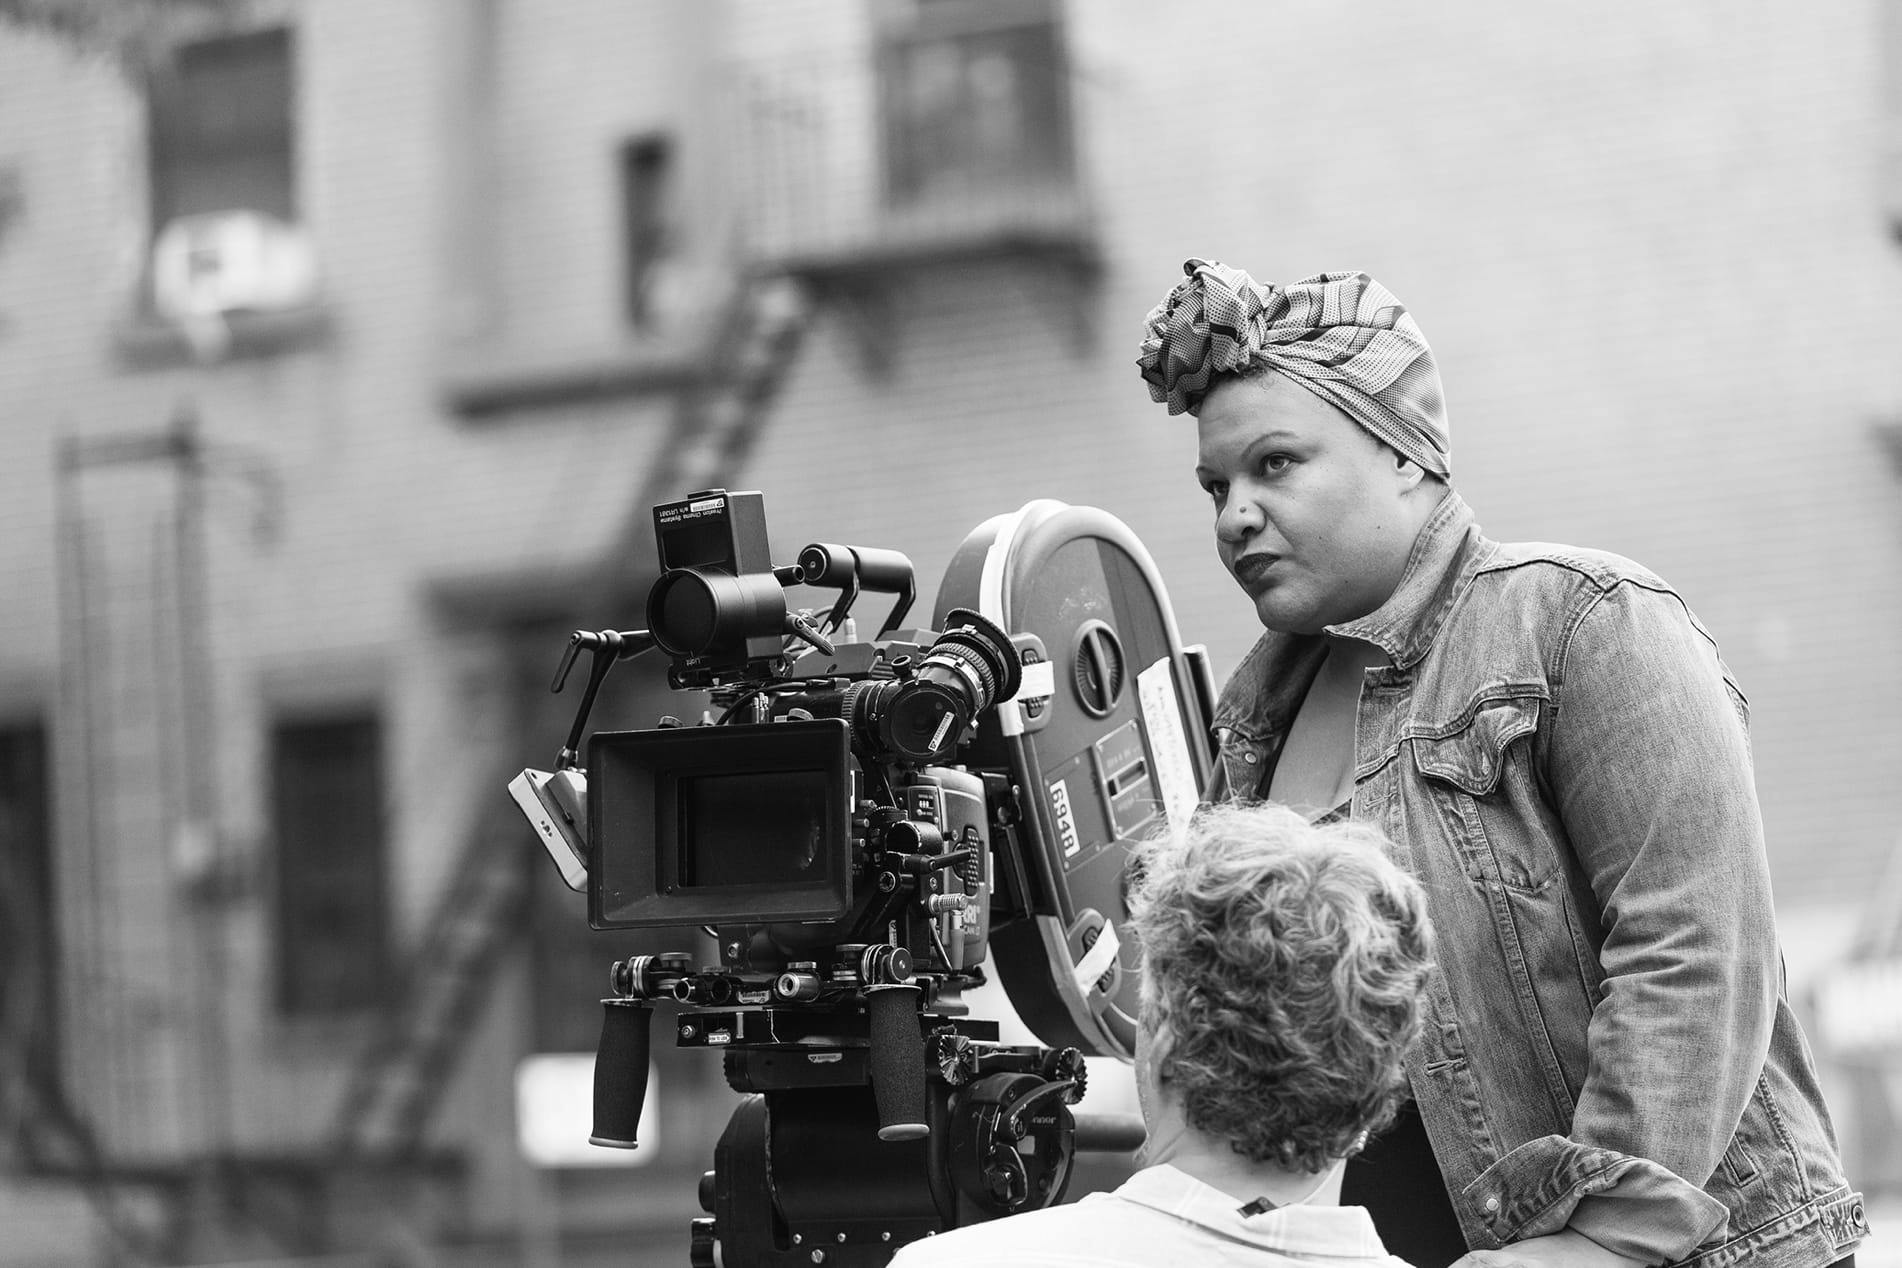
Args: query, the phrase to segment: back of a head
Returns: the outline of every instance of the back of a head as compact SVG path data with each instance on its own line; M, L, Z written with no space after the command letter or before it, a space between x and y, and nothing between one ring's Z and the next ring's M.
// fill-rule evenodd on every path
M1191 1126L1251 1160L1311 1172L1350 1152L1356 1136L1389 1122L1404 1088L1403 1059L1419 1033L1424 986L1431 969L1431 936L1420 885L1387 856L1385 839L1360 824L1313 826L1283 806L1206 806L1185 829L1147 842L1136 857L1141 876L1132 894L1132 919L1144 953L1147 1022L1168 1024L1170 1040L1158 1069Z

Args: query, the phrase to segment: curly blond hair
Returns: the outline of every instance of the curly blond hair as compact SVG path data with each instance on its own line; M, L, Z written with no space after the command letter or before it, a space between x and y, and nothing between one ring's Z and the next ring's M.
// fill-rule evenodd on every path
M1432 939L1421 886L1387 855L1387 840L1367 827L1346 822L1317 828L1280 805L1227 805L1202 808L1185 829L1144 842L1135 853L1130 914L1144 953L1145 1024L1169 1026L1172 1038L1157 1068L1192 1127L1222 1140L1250 1160L1313 1173L1352 1151L1357 1136L1390 1123L1405 1086L1404 1057L1422 1029L1422 999L1431 969Z

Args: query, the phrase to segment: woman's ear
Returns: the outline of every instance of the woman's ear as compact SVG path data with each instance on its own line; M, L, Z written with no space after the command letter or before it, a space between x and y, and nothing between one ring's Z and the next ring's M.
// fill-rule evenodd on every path
M1407 492L1420 486L1427 474L1424 468L1410 458L1396 451L1390 451L1393 459L1395 473L1402 491Z
M1148 1060L1154 1070L1158 1081L1164 1081L1163 1066L1172 1051L1174 1039L1173 1031L1167 1019L1157 1015L1146 1026L1146 1044Z

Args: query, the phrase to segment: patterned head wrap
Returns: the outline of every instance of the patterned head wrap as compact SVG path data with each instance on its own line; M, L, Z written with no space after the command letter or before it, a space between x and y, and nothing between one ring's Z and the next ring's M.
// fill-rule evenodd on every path
M1262 362L1335 406L1379 440L1442 478L1450 473L1450 440L1440 379L1433 356L1416 322L1394 295L1363 272L1324 272L1284 287L1258 283L1243 270L1193 258L1183 266L1186 275L1148 316L1138 364L1154 401L1167 402L1169 414L1197 413L1213 379Z

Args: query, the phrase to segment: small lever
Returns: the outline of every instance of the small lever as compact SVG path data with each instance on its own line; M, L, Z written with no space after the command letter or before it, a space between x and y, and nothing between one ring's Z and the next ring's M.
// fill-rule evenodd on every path
M926 875L933 871L944 870L960 867L966 862L976 857L976 851L971 849L961 849L933 855L909 853L900 855L896 862L904 870L917 875Z
M785 619L785 632L804 641L826 655L834 655L835 647L809 618L797 612L788 612Z
M630 658L648 650L656 644L649 631L594 631L576 630L571 635L551 686L551 693L559 694L581 650L586 649L595 652L597 665L602 661L601 651L611 652L607 662Z

